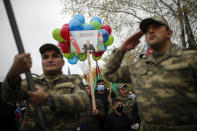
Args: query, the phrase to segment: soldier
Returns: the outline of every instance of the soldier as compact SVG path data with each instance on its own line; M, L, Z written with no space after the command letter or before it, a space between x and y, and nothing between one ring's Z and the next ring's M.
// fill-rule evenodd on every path
M53 44L47 43L40 47L40 51L42 60L42 66L44 74L40 76L34 78L36 91L27 91L27 80L21 80L20 74L30 70L32 63L30 55L26 53L22 54L16 55L13 63L4 81L3 89L2 94L5 100L15 104L16 101L27 100L29 101L23 122L20 130L37 131L41 131L42 129L35 111L35 106L42 105L41 107L43 112L46 126L46 130L61 131L63 130L72 131L76 130L78 122L78 112L85 110L89 102L88 97L84 91L80 90L80 86L83 86L80 77L63 75L62 70L64 63L63 56L59 48Z
M137 99L137 103L140 117L141 121L141 131L160 131L158 130L167 131L172 131L176 130L183 131L196 131L197 129L196 120L197 122L197 95L196 91L197 83L196 85L197 77L197 51L184 49L172 44L170 39L172 36L173 32L170 28L167 22L164 18L156 17L151 17L153 18L148 18L141 21L140 26L141 31L139 31L129 38L121 45L119 49L115 49L109 60L105 65L104 76L109 80L113 82L132 83L134 86ZM130 65L120 67L123 58L126 51L129 51L133 49L140 43L139 39L144 35L145 33L145 38L149 45L153 50L153 54L145 59L141 59Z

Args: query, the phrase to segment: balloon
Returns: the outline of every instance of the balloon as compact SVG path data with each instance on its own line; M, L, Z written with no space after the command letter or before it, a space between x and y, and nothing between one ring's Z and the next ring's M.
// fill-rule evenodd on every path
M111 30L112 31L110 26L108 25L103 25L102 24L101 29L104 29L108 31L109 35L111 34Z
M99 57L103 55L104 51L99 51L101 52L93 52L93 53L95 57Z
M101 29L100 31L99 29L99 33L101 33L103 37L103 41L104 43L108 40L109 36L109 34L105 29Z
M70 43L68 42L61 42L60 41L59 46L61 49L63 53L69 53L70 49Z
M108 50L107 49L107 46L104 45L104 51Z
M78 53L77 56L80 61L82 61L86 60L87 56L87 53Z
M74 16L73 19L77 19L81 24L84 24L85 23L85 19L83 15L82 14L78 14Z
M62 38L68 42L70 42L70 32L69 25L64 25L60 31L60 36L61 34Z
M101 28L101 24L97 21L92 21L91 23L92 27L93 25L95 30L99 30Z
M76 64L78 62L78 58L75 54L73 58L74 59L68 59L68 62L71 64Z
M65 24L61 27L68 26L70 25L67 23Z
M112 45L113 41L114 43L114 37L111 35L110 35L108 40L106 40L108 41L104 43L105 46L109 46Z
M83 30L83 27L80 21L76 19L72 19L69 24L69 27L71 31L76 31Z
M102 26L102 22L100 18L98 17L93 17L92 19L91 17L90 23L94 22L92 21L96 21L99 22Z
M95 60L96 61L101 59L102 57L103 56L95 57L94 52L92 55L93 60Z
M83 27L88 24L86 23L82 24Z
M93 25L89 24L87 24L84 26L84 30L94 30L95 29Z
M60 29L58 28L57 28L53 30L52 35L54 39L60 42L64 41L65 40L61 37L60 33Z
M74 58L74 54L69 52L70 53L64 53L64 57L68 59L73 59Z

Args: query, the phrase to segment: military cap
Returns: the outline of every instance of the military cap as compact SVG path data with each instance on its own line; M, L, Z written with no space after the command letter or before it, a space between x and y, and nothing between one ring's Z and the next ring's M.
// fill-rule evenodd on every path
M161 17L152 17L144 19L140 22L140 28L143 33L145 33L145 32L147 28L150 24L158 23L165 26L169 29L170 29L168 22L163 18Z
M126 88L127 88L127 85L125 84L119 84L117 88L119 89Z
M58 53L63 57L63 55L60 48L55 45L50 43L45 43L47 44L42 45L39 50L41 54L41 55L45 52L49 50L53 50L57 52Z

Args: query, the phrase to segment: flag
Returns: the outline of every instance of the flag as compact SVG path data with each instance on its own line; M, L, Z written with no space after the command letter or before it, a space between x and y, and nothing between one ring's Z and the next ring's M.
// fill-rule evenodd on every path
M147 42L145 46L145 51L147 55L151 55L152 53L152 48L150 48L150 47Z
M18 128L20 128L21 125L23 120L22 115L20 108L20 107L21 106L17 107L16 112L15 110L16 120Z
M68 76L72 75L71 74L69 66L68 69Z
M97 60L96 63L96 75L94 85L95 83L94 88L95 92L96 91L97 83L97 81L102 79L101 72L98 65Z
M112 83L112 90L115 94L117 97L119 94L117 88L118 84L116 83Z

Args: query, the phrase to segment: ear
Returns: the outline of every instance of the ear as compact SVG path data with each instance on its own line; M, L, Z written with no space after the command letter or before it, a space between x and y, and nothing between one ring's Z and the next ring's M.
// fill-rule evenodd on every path
M173 31L169 29L168 32L168 38L170 39L172 37Z
M63 58L62 61L62 66L64 66L65 62Z

